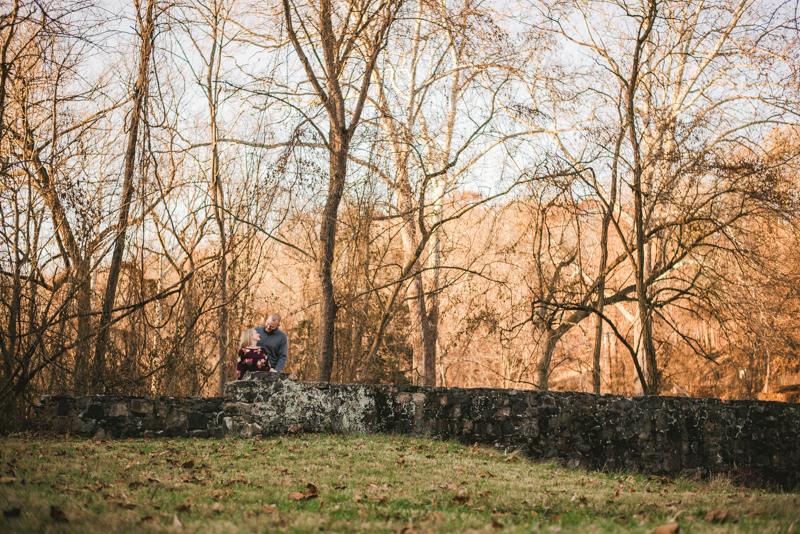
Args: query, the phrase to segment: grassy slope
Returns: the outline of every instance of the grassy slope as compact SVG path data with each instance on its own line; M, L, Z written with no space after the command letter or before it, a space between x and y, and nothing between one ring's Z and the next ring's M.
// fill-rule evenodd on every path
M675 519L683 532L800 533L800 493L774 493L736 488L725 481L699 482L566 470L554 464L537 463L489 449L417 438L382 436L301 436L258 440L137 440L100 442L66 439L0 438L0 506L4 512L20 507L21 517L0 517L1 532L276 532L469 532L646 532ZM711 509L722 509L738 516L738 522L711 523L704 518ZM51 518L52 505L63 512L67 522Z

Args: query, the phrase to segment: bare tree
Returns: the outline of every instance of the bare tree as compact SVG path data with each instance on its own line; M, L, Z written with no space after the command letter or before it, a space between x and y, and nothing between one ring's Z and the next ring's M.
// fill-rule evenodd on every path
M376 62L390 28L402 4L402 0L363 0L345 5L335 4L329 0L322 0L318 6L302 5L283 0L284 13L287 32L309 82L326 111L328 122L328 134L324 137L329 156L329 182L319 235L320 240L317 272L322 291L319 318L320 339L317 378L321 381L330 381L334 359L335 320L338 307L335 296L332 274L339 208L347 176L348 159L351 141L360 122ZM347 100L355 100L354 108L348 109ZM355 90L355 99L348 93Z
M773 63L761 61L766 56L781 57L775 34L783 23L751 2L741 1L735 4L670 2L641 4L574 5L569 19L553 11L551 19L557 32L585 51L586 58L600 66L597 79L609 82L592 103L596 131L610 131L594 153L600 158L574 156L588 152L571 141L559 143L570 159L589 167L612 156L607 149L625 131L625 138L613 165L633 196L619 196L618 210L611 220L621 252L600 277L608 281L612 269L632 274L636 283L635 348L643 370L641 392L656 393L661 383L652 326L664 308L683 299L693 299L708 258L722 250L716 239L757 211L768 208L749 188L765 176L753 166L728 162L730 153L743 149L758 153L758 145L745 142L764 135L763 124L783 121ZM608 199L604 177L594 182L600 198ZM755 99L763 104L747 107ZM598 295L593 301L610 298Z
M147 0L146 6L142 6L140 0L134 0L134 8L136 12L137 32L141 39L139 55L138 75L132 91L133 108L130 114L130 122L127 126L127 144L125 152L121 203L116 227L113 251L98 328L92 372L93 376L92 390L100 392L106 371L105 358L109 336L109 330L125 248L127 226L135 187L134 177L137 147L140 143L139 136L140 123L145 120L146 102L149 90L150 73L157 19L160 14L155 0Z

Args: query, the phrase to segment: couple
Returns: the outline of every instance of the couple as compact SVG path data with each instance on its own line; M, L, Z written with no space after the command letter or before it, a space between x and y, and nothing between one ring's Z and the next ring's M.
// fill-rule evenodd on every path
M242 379L247 372L256 371L269 371L275 373L280 373L286 364L288 357L288 336L279 329L281 318L279 314L273 313L267 317L264 327L255 327L242 332L240 340L240 348L237 355L237 379Z

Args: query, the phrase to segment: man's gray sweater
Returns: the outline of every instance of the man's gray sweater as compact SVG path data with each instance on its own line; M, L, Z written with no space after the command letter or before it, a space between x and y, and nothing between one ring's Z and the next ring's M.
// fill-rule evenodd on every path
M264 349L267 355L270 366L277 372L281 372L288 360L288 338L286 334L278 328L271 332L266 332L264 327L256 327L255 330L260 335L260 339L257 343L258 346Z

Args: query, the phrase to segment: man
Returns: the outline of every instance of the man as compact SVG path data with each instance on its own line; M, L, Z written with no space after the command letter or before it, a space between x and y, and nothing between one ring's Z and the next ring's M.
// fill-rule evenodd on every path
M279 330L281 316L276 313L272 313L267 318L264 327L256 327L255 329L261 337L257 343L259 347L263 348L266 353L272 372L280 373L286 364L288 359L288 337L283 331Z

